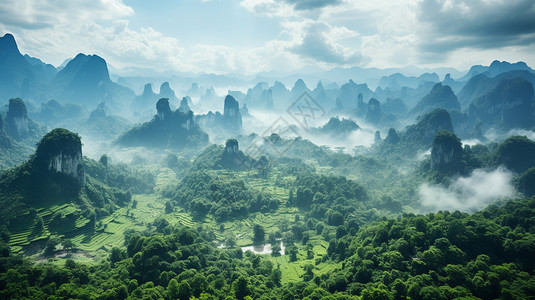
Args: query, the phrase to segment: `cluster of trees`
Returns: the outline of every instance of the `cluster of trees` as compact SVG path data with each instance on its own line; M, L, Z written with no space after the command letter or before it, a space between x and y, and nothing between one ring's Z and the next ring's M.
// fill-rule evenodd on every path
M251 213L258 212L266 212L274 210L278 208L279 204L278 200L273 198L270 194L262 192L258 192L248 187L243 180L231 173L227 176L218 176L212 175L207 171L202 170L190 172L183 178L177 189L169 193L173 203L184 207L197 217L201 218L210 212L219 222L238 217L244 217Z
M509 202L502 206L492 205L480 212L470 215L465 213L444 211L422 215L405 215L395 219L384 219L361 226L358 231L346 229L352 225L344 217L337 227L337 236L330 241L326 256L315 263L331 262L340 266L328 273L316 274L315 264L306 264L300 282L281 283L281 272L266 256L244 253L238 248L218 249L210 242L216 235L206 228L186 228L178 225L173 227L164 222L156 221L151 231L129 234L124 248L112 248L108 260L87 266L68 259L63 267L53 264L32 264L22 256L11 254L5 242L10 236L3 233L0 242L0 297L5 299L24 298L40 299L49 297L87 299L191 299L275 299L451 299L463 297L514 299L527 299L535 296L535 279L533 275L535 248L535 197L528 200ZM301 259L297 251L299 243L286 247L291 261ZM259 226L257 236L263 235Z
M46 298L79 299L164 299L219 299L231 298L242 299L268 297L276 297L281 288L281 272L268 260L249 252L245 254L239 248L231 249L218 249L206 240L214 239L214 234L205 228L165 227L152 226L156 231L131 234L125 248L113 248L107 260L94 265L85 265L68 259L64 266L49 264L32 265L27 259L9 252L9 247L0 241L0 299L42 299Z

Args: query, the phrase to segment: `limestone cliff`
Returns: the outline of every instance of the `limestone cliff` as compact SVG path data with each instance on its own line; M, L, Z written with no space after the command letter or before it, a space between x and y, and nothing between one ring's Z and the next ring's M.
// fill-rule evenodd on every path
M6 116L7 129L7 133L15 139L20 140L28 136L29 132L29 121L26 107L23 101L19 98L9 99L9 109Z
M431 169L449 173L458 173L460 169L462 157L462 146L461 142L456 135L451 132L446 130L442 130L434 137L431 153Z
M224 105L223 122L227 130L232 131L240 131L242 127L242 118L238 102L232 96L228 95L225 98Z
M38 167L42 170L66 175L74 179L81 186L83 186L85 181L84 168L82 162L82 150L81 139L79 135L63 128L56 128L44 136L42 140L38 143L35 157L35 161Z

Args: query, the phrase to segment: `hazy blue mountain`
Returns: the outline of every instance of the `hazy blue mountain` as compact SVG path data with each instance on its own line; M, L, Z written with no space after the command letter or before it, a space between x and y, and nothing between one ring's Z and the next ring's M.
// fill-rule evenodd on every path
M129 89L111 81L107 66L106 61L97 55L86 55L80 53L61 70L57 73L52 82L52 86L54 90L53 96L58 100L65 102L71 102L92 107L103 101L107 103L113 111L120 113L125 113L124 108L128 103L134 99L135 95L133 91Z
M39 112L33 113L34 120L45 123L48 126L52 128L57 127L62 124L66 121L80 118L83 113L83 108L79 105L74 104L70 103L62 104L55 100L50 100L46 102L41 104L41 108Z
M119 137L115 144L126 146L141 146L149 148L171 148L175 149L194 148L201 146L205 146L208 142L208 135L196 124L192 110L186 113L179 110L173 111L170 108L168 99L162 97L156 104L157 114L150 121L135 127Z
M318 128L317 131L322 134L326 134L330 136L339 136L344 137L351 133L352 131L360 129L360 127L354 120L343 118L342 117L341 121L339 117L331 117L327 123L321 127Z
M362 105L364 101L369 99L373 96L373 92L370 90L366 84L356 84L353 80L349 80L349 82L341 86L338 94L336 100L336 104L338 108L344 109L348 112L352 112L356 115L364 115L367 111L367 107Z
M425 73L417 77L413 76L406 76L400 73L396 73L388 76L383 76L380 80L378 86L384 89L388 88L389 89L395 91L399 90L404 87L415 88L422 84L426 82L435 82L435 83L439 81L439 76L435 73Z
M435 109L435 110L422 116L420 120L416 124L408 126L405 133L402 138L404 141L424 145L430 145L434 138L437 133L442 130L446 130L452 132L454 131L450 115L446 110L442 109Z
M419 115L427 113L433 111L434 109L441 108L448 110L460 110L460 105L456 96L448 85L442 85L442 83L438 83L433 86L431 91L424 97L418 103L411 111L411 114L415 115Z
M243 99L243 103L247 105L252 108L265 109L272 109L274 105L273 104L273 96L272 92L269 88L269 85L265 82L259 82L252 88L248 88L246 95ZM240 99L235 99L238 100Z
M484 74L488 77L494 77L500 74L512 71L526 71L534 73L535 71L529 67L526 63L521 61L514 63L510 63L506 61L501 61L495 60L488 66L484 66L478 65L472 66L466 75L458 79L460 81L467 81L471 79L471 78L480 74Z
M52 79L56 74L58 71L53 65L49 64L48 64L37 58L29 56L30 55L25 54L24 57L33 67L33 69L37 76L43 80L48 81Z
M528 71L512 71L508 72L502 73L495 77L490 77L484 73L476 76L470 79L458 94L458 98L460 103L463 110L467 108L475 99L480 97L487 93L496 87L502 80L508 79L521 78L528 81L533 85L535 85L535 74Z
M174 91L170 86L169 82L163 82L160 87L159 94L158 93L159 98L167 98L171 101L175 103L178 103L178 99Z
M472 125L481 122L485 128L496 127L507 130L514 128L520 128L529 129L535 126L535 100L533 87L531 83L521 78L516 78L512 79L505 79L501 80L491 89L481 96L475 99L470 105L468 111L469 120Z
M19 50L14 38L12 34L6 33L0 40L0 104L11 98L22 97L22 88L25 87L27 88L34 84L36 80L36 76L31 63L26 60Z

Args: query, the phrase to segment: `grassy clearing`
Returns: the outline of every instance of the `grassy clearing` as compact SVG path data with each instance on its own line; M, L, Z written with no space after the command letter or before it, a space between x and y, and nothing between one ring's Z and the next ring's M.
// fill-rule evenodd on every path
M307 253L302 245L298 245L299 251L298 260L291 263L288 255L278 256L267 255L273 264L275 268L280 268L282 275L281 281L283 284L291 282L299 282L303 280L302 277L304 273L304 266L308 264L314 265L314 274L318 275L331 273L334 269L342 267L340 264L336 264L331 261L327 263L321 261L322 257L326 255L327 251L328 243L324 241L312 241L313 244L314 258L310 259L307 259ZM317 259L320 263L315 263Z

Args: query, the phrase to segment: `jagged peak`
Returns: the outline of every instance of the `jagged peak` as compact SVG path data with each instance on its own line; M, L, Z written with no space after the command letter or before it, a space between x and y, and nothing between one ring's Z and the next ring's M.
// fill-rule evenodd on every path
M152 87L152 84L150 83L148 83L144 85L143 95L150 95L154 94Z
M3 56L9 53L13 53L13 52L21 55L13 35L9 33L7 33L1 38L0 39L0 52Z

